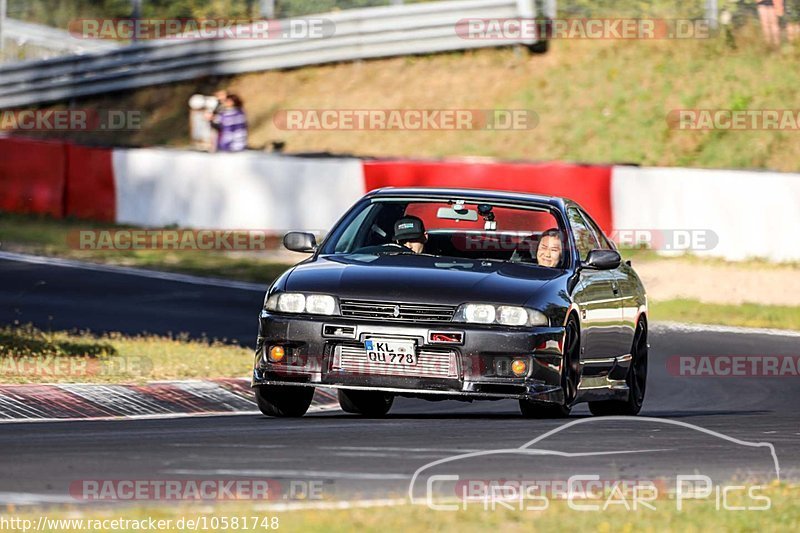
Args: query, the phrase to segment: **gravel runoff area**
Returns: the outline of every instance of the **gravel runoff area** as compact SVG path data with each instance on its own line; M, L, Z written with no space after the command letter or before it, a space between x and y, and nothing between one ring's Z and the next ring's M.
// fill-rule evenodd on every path
M659 260L634 261L633 266L642 278L650 298L657 301L662 301L681 298L694 299L705 303L726 304L736 305L748 302L765 305L800 306L800 267L788 265L787 266L726 263L706 263L698 261L674 259Z

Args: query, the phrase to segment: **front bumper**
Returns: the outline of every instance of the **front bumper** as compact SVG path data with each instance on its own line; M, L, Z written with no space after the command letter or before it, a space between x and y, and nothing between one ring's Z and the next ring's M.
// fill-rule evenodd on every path
M438 324L376 321L330 317L295 316L263 312L260 321L252 385L297 385L355 389L381 390L397 394L432 399L501 399L505 398L528 399L546 402L563 402L563 395L560 384L564 327L541 327L525 329L455 323ZM357 368L352 365L365 341L370 337L414 339L421 358L426 357L443 363L426 375L415 375L413 370L394 373L366 366ZM523 357L528 363L527 374L518 378L507 371L512 360ZM286 346L287 357L279 363L270 362L265 355L272 345ZM434 332L461 333L461 343L437 343L431 338Z

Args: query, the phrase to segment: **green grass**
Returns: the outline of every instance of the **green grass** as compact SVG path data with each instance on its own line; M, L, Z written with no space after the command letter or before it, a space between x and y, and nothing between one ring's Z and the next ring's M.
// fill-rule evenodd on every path
M704 303L694 300L680 299L660 302L656 301L649 302L651 320L658 321L670 321L748 327L800 330L800 306L769 306L752 303L732 305Z
M205 519L207 525L212 518L250 517L247 528L213 528L219 531L268 531L261 527L251 529L252 517L263 519L278 518L278 531L331 532L457 531L462 532L500 531L505 532L560 532L567 530L609 532L664 531L701 532L708 531L797 531L800 526L800 491L796 486L772 484L758 493L771 499L771 509L766 511L717 511L713 500L691 502L681 511L677 511L675 500L658 500L654 502L655 510L626 511L623 505L612 505L605 512L581 512L569 509L566 502L553 500L546 511L512 511L508 510L486 511L477 506L458 512L437 512L422 506L401 505L394 507L340 510L269 511L256 504L234 503L210 505L184 505L116 508L71 508L25 509L8 516L32 520L35 525L42 514L51 519L65 518L98 520L120 518L139 520L150 518L172 521L173 526L164 530L178 531L173 525L180 519ZM73 532L80 529L66 527L57 531ZM133 527L115 531L134 531Z
M98 335L77 331L44 331L29 325L8 325L0 328L0 383L44 383L61 382L140 383L156 380L177 379L201 379L225 377L248 377L252 363L252 350L231 344L232 339L211 340L203 339L189 339L186 335L166 336L145 335L127 336L117 333Z
M78 220L59 220L31 215L20 215L0 212L0 250L70 258L91 262L139 267L151 269L269 284L290 266L260 257L258 252L243 252L233 253L193 250L170 251L166 250L79 250L69 244L69 234L77 230L98 229L119 229L133 227ZM303 258L298 253L298 260Z

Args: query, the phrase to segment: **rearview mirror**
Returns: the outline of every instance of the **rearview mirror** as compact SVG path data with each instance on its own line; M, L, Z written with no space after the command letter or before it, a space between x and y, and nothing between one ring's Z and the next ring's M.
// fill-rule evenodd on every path
M437 212L437 218L449 220L460 220L473 222L478 220L478 211L463 208L459 209L454 208L440 207Z
M312 253L316 250L317 246L316 240L313 234L305 232L289 232L284 236L283 243L288 250L304 253Z
M583 266L586 268L598 270L611 270L619 267L621 263L621 257L618 251L597 249L590 252Z

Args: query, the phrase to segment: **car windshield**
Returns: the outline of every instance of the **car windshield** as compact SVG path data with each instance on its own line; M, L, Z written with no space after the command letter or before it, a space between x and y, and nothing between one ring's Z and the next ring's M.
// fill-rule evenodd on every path
M544 204L524 208L490 203L473 203L455 199L448 201L417 201L375 200L362 206L333 231L322 252L326 254L358 255L415 254L481 260L499 260L557 268L563 268L568 244L559 221L550 207Z

